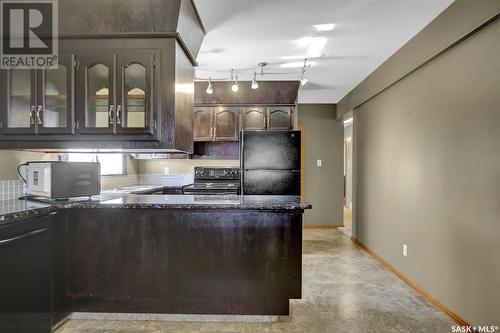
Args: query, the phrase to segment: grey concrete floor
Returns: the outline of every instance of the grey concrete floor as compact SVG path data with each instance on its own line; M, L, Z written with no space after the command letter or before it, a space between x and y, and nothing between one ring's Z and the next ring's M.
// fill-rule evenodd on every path
M73 332L77 333L130 332L292 332L318 333L331 332L376 333L380 332L449 333L454 322L415 292L392 273L386 270L369 255L356 247L348 237L336 230L305 229L304 233L303 250L303 299L290 301L290 316L282 317L276 323L219 323L185 322L133 321L107 321L69 320L55 332L60 333Z

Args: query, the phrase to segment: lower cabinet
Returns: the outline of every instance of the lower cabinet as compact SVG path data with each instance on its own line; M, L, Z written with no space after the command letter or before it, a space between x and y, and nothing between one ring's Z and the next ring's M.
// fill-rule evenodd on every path
M48 216L32 218L0 226L0 261L1 265L0 284L0 332L34 332L47 333L71 312L71 306L67 291L65 238L66 230L66 222L62 214L56 214Z
M288 315L289 299L301 298L301 213L277 211L209 210L183 209L99 209L72 209L68 232L69 289L72 300L73 312L127 312L150 313L268 315Z
M6 225L0 228L0 261L1 265L0 284L0 332L50 332L52 324L51 317L51 277L52 259L50 247L52 240L52 231L49 219L44 217L31 219Z

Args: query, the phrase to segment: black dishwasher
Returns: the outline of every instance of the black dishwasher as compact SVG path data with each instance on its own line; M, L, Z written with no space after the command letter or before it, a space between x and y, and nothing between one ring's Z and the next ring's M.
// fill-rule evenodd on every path
M48 217L39 217L15 222L0 226L0 332L18 333L31 332L50 332L51 328L51 267L52 255L51 240L52 234Z

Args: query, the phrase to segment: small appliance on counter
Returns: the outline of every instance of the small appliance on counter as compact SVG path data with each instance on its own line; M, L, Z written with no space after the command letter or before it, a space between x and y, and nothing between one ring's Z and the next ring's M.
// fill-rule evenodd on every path
M38 161L36 162L28 162L25 164L26 168L26 177L27 195L37 198L52 199L66 199L76 197L89 197L93 195L99 195L101 190L100 183L100 163L90 162L74 162L52 161Z
M236 167L194 167L194 185L189 185L184 187L183 193L186 194L221 195L235 195L239 194L240 180L240 170Z
M241 194L246 195L292 195L296 196L300 195L301 184L300 151L301 135L300 131L242 131L240 134L240 140Z

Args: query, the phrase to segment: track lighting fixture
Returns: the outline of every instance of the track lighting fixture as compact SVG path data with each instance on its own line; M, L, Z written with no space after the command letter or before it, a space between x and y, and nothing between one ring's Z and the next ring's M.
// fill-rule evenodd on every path
M300 82L301 86L304 86L308 81L308 80L305 76L305 74L307 66L307 59L304 59L304 66L302 68L301 73L299 77Z
M212 84L210 76L208 80L208 85L206 91L207 94L213 94L213 89Z
M231 89L234 93L238 92L239 88L239 83L238 85L237 78L236 80L231 87Z
M251 85L251 89L255 89L254 90L259 88L259 86L256 80L256 76L257 74L255 71L254 74L253 79Z
M239 88L238 80L238 76L234 74L234 69L232 69L231 72L231 78L234 82L232 86L231 85L231 89L234 93L238 92Z

